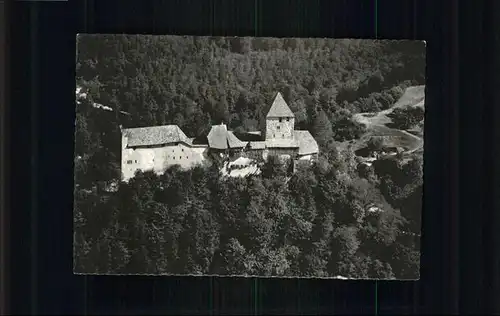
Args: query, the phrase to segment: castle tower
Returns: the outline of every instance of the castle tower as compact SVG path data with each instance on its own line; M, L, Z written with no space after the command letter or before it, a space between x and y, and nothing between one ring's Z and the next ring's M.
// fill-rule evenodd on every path
M281 94L278 92L268 113L266 117L266 123L265 138L266 140L277 139L290 139L290 140L294 138L294 125L295 115L288 106Z

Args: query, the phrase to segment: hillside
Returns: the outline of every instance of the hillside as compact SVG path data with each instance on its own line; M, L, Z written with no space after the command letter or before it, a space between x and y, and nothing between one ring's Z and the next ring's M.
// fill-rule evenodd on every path
M382 147L389 148L401 148L405 154L410 154L414 152L420 152L423 147L423 124L418 124L406 130L392 127L393 123L392 114L398 109L404 111L410 108L418 108L425 109L425 86L421 85L406 88L405 92L395 104L388 109L377 112L369 112L354 114L352 119L364 125L366 129L365 133L357 140L351 143L354 150L358 150L367 147L369 141L373 138L382 138Z
M75 137L74 271L78 273L119 274L244 275L295 277L331 277L393 279L419 279L422 178L422 123L415 120L423 114L412 109L423 109L425 74L425 46L422 42L353 40L190 37L169 36L83 35L78 37L76 76L77 87ZM309 130L320 146L320 156L316 164L298 166L294 174L274 157L256 166L246 159L236 159L225 164L222 171L217 164L185 170L174 166L161 175L139 171L132 181L107 188L121 178L121 128L176 124L191 138L207 135L212 125L224 123L235 133L260 130L273 98L279 90L296 116L296 130ZM401 147L413 159L376 159L368 169L351 150L338 154L344 147L362 148L373 145L373 139L380 139L382 148Z

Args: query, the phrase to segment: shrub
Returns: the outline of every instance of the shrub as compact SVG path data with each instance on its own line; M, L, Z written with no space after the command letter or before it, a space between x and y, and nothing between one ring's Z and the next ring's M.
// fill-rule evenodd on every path
M404 130L409 129L415 126L424 119L424 114L425 114L423 109L419 107L408 107L406 108L399 108L395 109L392 113L388 115L392 120L392 124L388 125L390 127Z
M381 150L383 146L383 142L382 138L378 137L371 137L367 144L367 148L372 151Z

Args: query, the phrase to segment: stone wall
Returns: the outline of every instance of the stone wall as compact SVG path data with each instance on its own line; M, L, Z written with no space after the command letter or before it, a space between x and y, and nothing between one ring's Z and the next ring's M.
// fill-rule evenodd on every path
M281 139L293 139L294 131L294 118L281 118L283 119L275 118L271 118L266 120L266 139L274 139L272 138Z
M263 154L264 161L265 160L267 160L269 156L276 156L282 159L292 159L296 157L298 153L298 149L278 148L266 148L266 149Z
M248 158L257 160L262 159L263 159L264 149L249 149L245 151L244 150L243 156Z

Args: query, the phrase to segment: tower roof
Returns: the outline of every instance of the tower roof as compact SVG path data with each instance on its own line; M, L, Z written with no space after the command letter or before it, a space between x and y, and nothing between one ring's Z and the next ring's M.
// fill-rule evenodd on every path
M288 106L280 92L278 92L266 117L269 118L289 117L293 118L294 114Z

